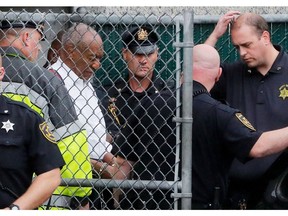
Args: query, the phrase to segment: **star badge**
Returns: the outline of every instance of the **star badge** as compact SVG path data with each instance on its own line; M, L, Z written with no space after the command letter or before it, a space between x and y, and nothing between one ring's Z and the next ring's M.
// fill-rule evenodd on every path
M282 85L279 89L280 93L279 97L281 97L284 101L287 97L288 99L288 85L286 84L284 85Z
M1 129L5 129L8 134L9 130L13 130L12 131L14 130L13 126L16 124L10 122L10 120L9 120L5 122L2 122L3 126L2 125Z

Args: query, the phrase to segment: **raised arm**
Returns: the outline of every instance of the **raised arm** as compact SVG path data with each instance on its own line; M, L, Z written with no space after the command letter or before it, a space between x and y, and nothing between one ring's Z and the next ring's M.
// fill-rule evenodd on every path
M205 42L205 44L212 46L216 46L215 45L220 37L225 33L227 29L230 22L234 20L235 16L241 15L239 11L230 11L221 17L220 18L215 27L213 31Z

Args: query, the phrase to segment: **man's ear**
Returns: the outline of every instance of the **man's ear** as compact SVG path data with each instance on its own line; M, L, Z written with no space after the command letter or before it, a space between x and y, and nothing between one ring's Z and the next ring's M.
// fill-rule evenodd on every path
M4 67L0 67L0 82L2 80L5 74L5 70Z
M219 81L220 78L222 74L222 69L223 68L219 67L218 74L215 81L217 81L215 82Z
M127 61L127 56L129 51L127 50L129 49L124 49L123 47L122 52L122 56L124 61Z
M75 51L74 47L70 45L69 45L65 48L69 54L70 53L71 53Z
M29 46L30 36L29 32L26 31L21 34L21 38L23 42L24 46Z
M264 31L262 34L262 38L264 39L265 44L266 44L270 43L271 39L270 38L270 33L268 31Z
M76 47L72 45L69 45L65 47L65 49L67 57L74 57L72 56L76 57L78 57L73 55L79 55L80 50L79 52L77 48L78 47Z

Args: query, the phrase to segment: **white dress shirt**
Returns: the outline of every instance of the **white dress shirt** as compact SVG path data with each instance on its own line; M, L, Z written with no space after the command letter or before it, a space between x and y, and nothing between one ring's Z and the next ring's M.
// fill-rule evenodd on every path
M69 93L71 97L74 102L76 111L79 119L84 126L87 132L88 139L90 150L90 158L98 160L103 158L104 154L111 151L112 147L110 143L106 141L106 128L104 119L103 114L100 108L98 103L98 99L95 91L89 80L84 80L79 78L59 57L58 61L51 66L51 68L57 71L62 78Z

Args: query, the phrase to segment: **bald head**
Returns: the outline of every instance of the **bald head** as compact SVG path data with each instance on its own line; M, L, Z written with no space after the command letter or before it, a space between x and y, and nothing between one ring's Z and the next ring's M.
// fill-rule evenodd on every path
M214 69L219 67L220 65L220 57L216 49L213 47L209 45L204 44L200 44L193 47L193 64L203 68L210 69Z
M220 57L216 49L213 47L209 45L205 44L200 44L193 47L193 80L194 80L201 83L202 84L206 87L209 92L215 83L219 78L221 74L220 63Z

